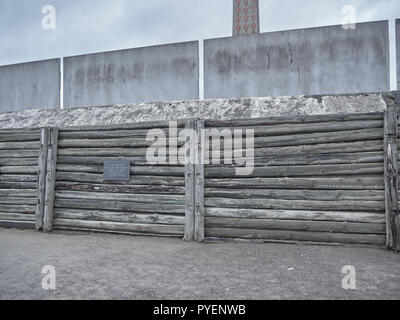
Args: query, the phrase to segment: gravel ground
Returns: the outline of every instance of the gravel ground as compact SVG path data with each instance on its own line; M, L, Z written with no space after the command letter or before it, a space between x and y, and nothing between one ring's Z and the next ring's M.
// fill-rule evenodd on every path
M43 234L28 230L0 229L0 299L176 299L180 300L193 299L233 299L400 299L400 255L381 248L367 247L272 244L240 243L186 243L178 239L83 233L63 233ZM342 267L353 264L357 272L357 290L343 290L342 285ZM42 267L50 264L56 268L56 290L42 290Z

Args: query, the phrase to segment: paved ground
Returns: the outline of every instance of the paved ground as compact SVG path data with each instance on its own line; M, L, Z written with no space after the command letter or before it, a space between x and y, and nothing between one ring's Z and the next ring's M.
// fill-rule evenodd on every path
M190 244L176 239L171 239L95 234L76 234L64 233L48 234L9 229L0 229L0 299L229 299L400 299L400 255L378 248L272 244L234 243ZM346 265L355 265L357 272L357 290L348 292L342 288L342 267ZM41 288L43 265L53 265L57 272L57 290L48 292Z

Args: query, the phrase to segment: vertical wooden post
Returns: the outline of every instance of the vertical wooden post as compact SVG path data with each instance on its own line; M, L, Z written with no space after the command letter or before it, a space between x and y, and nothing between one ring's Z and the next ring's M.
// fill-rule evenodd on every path
M41 137L40 141L41 141L40 151L38 165L38 174L37 195L37 199L36 220L36 230L38 231L43 228L44 208L45 201L46 179L47 166L48 144L50 131L49 128L41 128Z
M195 131L195 121L190 120L186 122L185 129L186 133L185 150L185 194L186 198L185 209L185 221L184 240L190 242L194 241L195 235L195 166L194 162L195 150L195 143L194 139Z
M205 238L205 234L204 229L205 228L204 221L205 217L204 216L204 188L205 178L204 174L205 146L205 134L204 136L205 120L201 120L196 122L196 131L198 139L197 144L196 152L195 179L195 241L203 242Z
M56 178L57 151L58 149L58 128L50 128L50 134L48 144L47 164L46 177L45 205L44 212L44 219L43 232L51 232L53 227L54 207L55 188Z
M393 106L388 106L388 110L385 112L384 127L384 147L385 169L385 187L387 234L387 248L395 250L400 252L400 222L398 198L398 167L397 162L398 158L397 139L397 109Z

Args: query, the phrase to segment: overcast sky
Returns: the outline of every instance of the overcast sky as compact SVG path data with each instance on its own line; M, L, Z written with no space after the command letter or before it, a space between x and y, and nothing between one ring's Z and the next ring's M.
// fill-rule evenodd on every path
M0 65L96 52L160 44L228 36L232 35L232 0L0 0ZM400 18L400 0L260 0L261 32L337 24L342 23L342 8L346 5L353 5L356 9L357 22ZM42 29L42 8L46 5L53 5L56 9L56 30L46 30ZM391 36L394 40L394 23L391 23ZM395 83L395 72L393 72L391 84ZM394 57L394 45L391 53Z

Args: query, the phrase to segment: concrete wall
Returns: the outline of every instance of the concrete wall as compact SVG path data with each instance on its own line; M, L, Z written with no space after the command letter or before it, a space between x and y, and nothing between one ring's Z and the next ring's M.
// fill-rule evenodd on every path
M58 108L60 104L60 59L54 59L50 60L26 63L3 66L0 67L0 112L7 112L36 109L45 109Z
M181 120L192 118L225 120L234 119L264 118L271 117L303 115L317 115L341 113L356 113L379 112L386 111L385 94L372 94L348 96L289 97L235 99L221 99L205 100L131 104L116 106L81 108L48 111L50 110L27 111L16 113L0 113L0 129L23 128L34 128L50 126L65 127L82 126L114 125L119 127L123 125L150 121Z
M160 101L169 101L199 98L199 64L198 41L190 42L109 52L64 58L64 107L101 106L113 104Z
M291 95L334 94L344 93L377 92L390 90L390 77L388 21L360 23L355 30L345 30L340 26L334 26L286 31L260 34L241 37L233 37L205 40L205 52L205 98L226 98Z
M400 90L400 19L396 19L395 26L396 24L396 49L397 55L396 53L397 69L397 90Z

